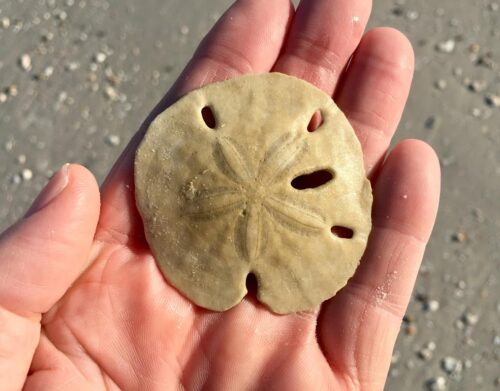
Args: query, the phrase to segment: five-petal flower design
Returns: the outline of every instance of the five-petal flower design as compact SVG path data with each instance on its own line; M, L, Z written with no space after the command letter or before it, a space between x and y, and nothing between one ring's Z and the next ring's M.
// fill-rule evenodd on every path
M306 142L303 136L289 132L273 142L256 168L249 164L250 160L242 147L229 137L219 136L213 148L213 156L218 169L233 184L229 186L219 187L215 186L202 191L198 191L186 200L184 213L197 220L213 220L234 212L237 218L234 241L238 253L249 261L261 256L265 252L267 232L270 228L271 221L300 235L307 236L319 233L325 226L325 219L317 212L304 205L289 201L286 196L275 189L277 184L284 179L286 173L298 160L306 147Z

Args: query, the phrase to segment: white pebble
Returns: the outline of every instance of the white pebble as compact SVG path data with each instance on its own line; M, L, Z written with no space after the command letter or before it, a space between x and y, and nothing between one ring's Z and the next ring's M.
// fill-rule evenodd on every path
M450 39L439 43L438 43L436 47L438 51L442 52L443 53L452 53L455 49L456 42L452 39Z
M117 101L119 96L116 90L111 86L107 85L105 88L104 92L106 97L109 99L115 101L116 99Z
M3 103L7 101L7 96L4 92L0 92L0 103Z
M60 20L61 21L63 21L67 19L67 13L63 10L56 9L54 13L56 18Z
M14 141L13 140L10 140L6 141L4 145L4 149L7 151L11 151L13 149L14 145ZM499 310L500 312L500 309Z
M30 71L32 68L32 62L31 58L28 54L24 54L20 57L19 62L19 63L21 67L24 71Z
M32 171L30 169L24 168L21 173L23 180L28 181L32 179L33 175Z
M490 106L493 107L497 108L500 107L500 97L499 95L491 94L487 94L485 98L486 103Z
M7 17L3 17L1 20L1 25L3 29L7 29L10 25L10 19Z
M447 386L446 379L442 376L438 376L438 377L431 379L430 384L429 382L429 387L431 391L443 391L447 390Z
M432 359L433 355L433 351L427 348L422 348L422 349L418 351L418 356L422 359L426 361L428 361Z
M120 137L117 135L109 135L108 137L107 135L106 141L109 145L114 146L118 146L120 143Z
M65 91L61 91L58 96L58 102L62 103L65 102L68 98L68 93Z
M78 69L80 65L78 62L69 62L65 67L67 71L74 71Z
M487 84L485 80L473 80L475 81L471 81L469 85L469 89L474 92L480 92L485 90L487 86Z
M20 154L17 158L18 163L21 164L25 164L26 162L26 155L22 154Z
M95 55L95 61L98 63L102 63L107 60L106 59L107 57L105 53L100 52Z
M466 313L463 317L463 319L467 325L475 325L478 323L479 319L479 315L472 313Z
M418 356L422 359L426 361L432 360L433 355L434 350L435 352L436 346L435 342L431 341L418 351Z
M425 305L426 310L427 310L430 312L435 312L439 310L440 306L440 305L439 301L435 300L429 300Z
M48 79L53 75L54 71L54 67L52 66L47 66L42 73L42 78L47 79Z
M447 85L447 84L446 80L442 79L438 80L435 84L437 89L442 90L446 89Z
M480 109L476 107L472 109L471 113L474 118L476 118L480 117L482 113L481 109Z
M22 180L21 176L18 174L17 174L12 177L12 182L15 184L20 184Z
M462 364L460 361L453 357L449 356L442 358L441 365L442 367L445 372L449 374L461 372L462 368Z
M414 21L418 19L419 17L419 13L416 11L408 11L406 15L409 20Z
M47 31L42 34L42 40L48 42L54 39L54 33Z

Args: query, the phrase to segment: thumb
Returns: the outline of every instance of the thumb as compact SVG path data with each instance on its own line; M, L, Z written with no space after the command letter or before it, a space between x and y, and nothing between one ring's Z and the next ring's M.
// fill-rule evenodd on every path
M25 217L19 222L0 235L0 390L16 390L22 388L35 350L39 342L41 314L45 312L61 298L72 283L84 269L88 261L90 248L95 231L99 213L99 191L93 175L81 166L67 164L51 180L35 201Z
M81 166L65 164L56 174L34 202L24 218L0 236L0 307L20 315L31 315L44 313L62 297L66 291L87 265L90 248L95 231L100 209L99 192L95 178L89 171Z

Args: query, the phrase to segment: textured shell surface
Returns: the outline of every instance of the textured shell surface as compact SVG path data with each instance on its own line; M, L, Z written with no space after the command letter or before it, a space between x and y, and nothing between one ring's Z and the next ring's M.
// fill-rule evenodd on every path
M354 273L365 249L371 226L372 190L364 172L361 147L350 124L331 98L315 87L301 80L278 73L245 76L209 85L188 94L168 108L153 121L136 153L135 166L135 186L137 206L143 220L146 237L152 252L167 281L197 305L221 312L239 303L247 292L246 281L250 272L257 278L257 299L277 314L312 309L335 294ZM320 114L322 122L313 132L307 129L316 112ZM303 178L319 178L321 173L324 180L304 186L295 185Z

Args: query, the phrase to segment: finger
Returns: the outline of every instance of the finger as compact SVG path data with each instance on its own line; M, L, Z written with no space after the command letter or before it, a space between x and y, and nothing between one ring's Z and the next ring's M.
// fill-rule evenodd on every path
M269 71L276 60L282 46L290 20L293 15L293 7L289 0L238 0L221 18L200 45L190 62L173 87L152 112L117 162L102 188L103 196L103 205L98 233L99 240L132 244L143 243L142 223L136 211L133 193L133 161L135 151L151 121L161 112L178 98L191 90L212 82L220 81L243 73L259 73Z
M424 251L434 223L438 205L440 184L439 163L432 149L423 142L408 140L399 144L390 155L382 169L374 191L373 228L365 254L355 275L335 297L324 305L318 326L319 338L326 356L333 368L359 380L362 389L382 390L389 366L393 347L400 328L401 320L407 307Z
M87 265L90 246L95 232L99 211L99 194L97 184L92 174L82 167L74 165L65 165L54 177L42 192L24 218L0 236L0 389L21 389L35 348L38 343L40 328L40 314L45 312L59 300Z
M346 115L354 128L363 148L366 171L371 175L378 163L382 161L388 147L401 118L407 99L412 81L414 66L414 53L410 42L401 32L390 28L377 28L365 34L361 41L345 74L336 93L335 99L338 105Z
M289 74L305 80L315 85L330 95L332 95L343 69L360 41L371 11L371 0L302 0L298 8L285 47L274 68L275 71Z
M213 82L225 80L240 75L267 72L271 69L279 54L291 20L294 14L293 4L288 0L275 0L271 2L267 0L237 0L220 19L209 34L203 40L191 60L167 95L167 101L174 100L192 90Z
M95 177L84 167L76 165L65 165L53 178L35 201L24 219L1 235L0 240L0 274L2 281L0 288L0 303L8 310L25 314L45 312L57 301L86 266L90 246L92 242L99 213L99 193Z

